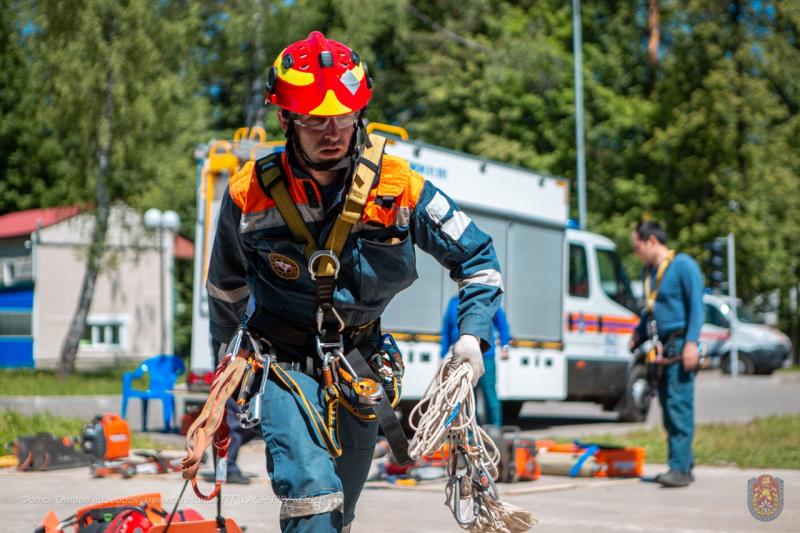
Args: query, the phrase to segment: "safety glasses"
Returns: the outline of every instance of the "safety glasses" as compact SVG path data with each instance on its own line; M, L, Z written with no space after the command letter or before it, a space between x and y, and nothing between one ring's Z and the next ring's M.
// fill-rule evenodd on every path
M358 117L357 113L351 113L346 115L332 116L294 115L293 121L296 125L316 131L322 131L328 128L330 121L333 121L338 129L344 129L354 126Z

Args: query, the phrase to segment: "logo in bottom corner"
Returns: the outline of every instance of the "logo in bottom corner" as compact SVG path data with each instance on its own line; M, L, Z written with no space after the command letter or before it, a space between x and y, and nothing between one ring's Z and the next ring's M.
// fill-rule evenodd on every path
M748 480L748 507L753 517L758 520L763 521L770 521L775 519L781 514L783 507L783 480L779 478L773 477L767 474Z
M300 273L299 266L295 261L284 255L272 253L269 256L270 265L275 274L281 278L288 280L294 280L298 278Z

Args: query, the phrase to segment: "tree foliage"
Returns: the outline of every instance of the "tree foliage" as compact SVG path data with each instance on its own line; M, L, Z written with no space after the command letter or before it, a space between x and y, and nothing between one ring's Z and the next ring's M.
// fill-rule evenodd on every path
M50 203L85 202L93 199L104 90L113 79L113 118L109 178L110 197L137 205L177 209L188 223L193 218L193 146L215 135L225 136L239 126L265 123L271 137L280 134L273 112L260 108L265 71L283 47L317 29L358 49L376 83L369 118L405 126L416 139L568 178L575 178L575 124L571 3L553 0L294 0L108 1L0 0L0 66L9 74L0 81L0 212ZM629 229L644 216L666 221L673 246L704 259L703 243L732 231L736 234L739 293L747 299L776 290L781 294L784 325L798 326L796 305L791 311L789 293L800 285L800 205L800 6L792 0L706 2L699 0L582 0L589 226L618 242L631 272L636 270L628 245ZM655 58L651 13L658 9L658 54ZM113 21L113 39L107 39L108 21Z

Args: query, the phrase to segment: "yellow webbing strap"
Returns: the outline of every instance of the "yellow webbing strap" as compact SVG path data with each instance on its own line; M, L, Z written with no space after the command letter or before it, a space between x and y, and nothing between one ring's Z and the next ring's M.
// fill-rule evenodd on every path
M334 225L327 239L325 248L332 251L338 257L342 250L353 226L360 219L377 174L387 138L381 136L369 135L371 146L365 150L358 165L341 213ZM335 268L333 260L327 256L321 256L316 269L316 276L334 276Z
M289 193L284 180L277 154L272 154L256 161L256 167L263 187L272 198L292 234L296 238L305 242L304 254L307 259L317 250L317 245Z
M337 440L333 435L333 428L328 425L320 414L312 404L310 404L298 383L282 368L276 364L272 364L270 367L273 373L283 384L288 391L292 393L300 406L308 415L310 423L322 444L326 447L332 458L341 456L342 450Z
M338 257L354 224L360 219L378 170L387 138L376 135L370 135L371 147L365 150L358 164L341 213L337 219L326 242L325 249L330 250ZM264 187L272 198L293 236L306 243L304 253L307 259L320 248L310 233L287 189L276 154L272 154L257 161L256 166L259 177ZM335 268L333 260L327 256L321 256L316 263L316 276L334 276Z
M646 308L649 314L652 314L660 286L667 268L671 263L675 256L676 252L673 250L669 250L666 256L659 265L656 274L655 287L651 290L651 285L649 272L645 279L645 284Z

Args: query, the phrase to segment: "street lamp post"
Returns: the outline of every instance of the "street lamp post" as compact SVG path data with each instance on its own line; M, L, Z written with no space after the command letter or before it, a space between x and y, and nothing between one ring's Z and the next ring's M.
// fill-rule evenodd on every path
M159 255L159 292L160 354L172 354L174 351L173 334L167 335L168 329L165 324L165 295L169 300L170 316L174 316L174 290L172 282L174 278L174 240L175 234L180 224L179 214L171 210L163 212L156 208L151 208L144 213L144 224L148 228L157 230ZM169 262L168 272L170 283L170 290L165 294L165 280L164 265L165 247ZM174 326L174 320L170 320L170 331ZM166 247L165 244L165 232L166 234Z

